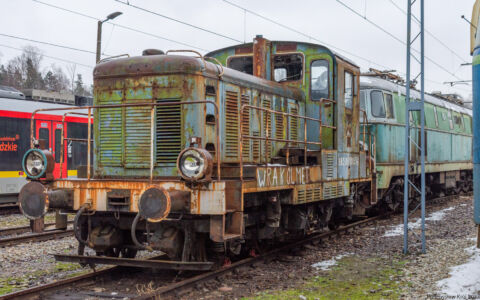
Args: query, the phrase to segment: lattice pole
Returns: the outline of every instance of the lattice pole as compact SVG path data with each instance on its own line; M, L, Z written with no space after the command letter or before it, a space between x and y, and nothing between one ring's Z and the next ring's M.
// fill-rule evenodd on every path
M416 210L418 206L411 212L409 212L409 190L413 189L412 193L416 193L420 194L421 202L421 231L422 253L426 253L425 226L425 134L424 95L425 95L424 82L424 0L419 0L420 4L420 28L419 33L412 38L412 17L418 20L412 13L412 8L417 0L408 0L407 23L407 75L405 121L405 140L404 183L404 245L403 250L404 254L408 254L408 231L409 233L408 220L409 214L413 214ZM410 179L410 162L411 152L410 150L412 143L416 152L420 151L421 169L421 184L420 189L416 186L414 181ZM419 111L420 115L420 146L417 141L412 140L411 129L417 130L416 125L411 126L410 121L410 111ZM420 76L421 87L421 102L414 101L412 102L410 98L411 83L417 80ZM420 73L411 81L411 59L412 57L420 64ZM412 54L412 45L420 36L420 60ZM418 159L413 165L413 174L418 168Z

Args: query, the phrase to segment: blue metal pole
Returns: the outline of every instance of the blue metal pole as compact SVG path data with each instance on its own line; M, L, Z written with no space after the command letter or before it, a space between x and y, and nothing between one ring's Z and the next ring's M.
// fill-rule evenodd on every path
M409 123L410 125L409 114L410 90L410 60L411 52L410 54L411 38L411 0L408 0L407 25L407 65L406 69L407 73L406 75L407 79L406 84L406 92L405 119L405 149L404 172L404 242L403 253L406 254L408 253L408 195L409 186L408 175L410 144L409 138L410 132Z
M421 111L420 109L421 117L421 227L422 253L426 253L426 247L425 224L425 133L424 129L425 125L424 104L424 95L425 91L424 86L424 47L424 0L421 0L420 4L421 22L421 86Z

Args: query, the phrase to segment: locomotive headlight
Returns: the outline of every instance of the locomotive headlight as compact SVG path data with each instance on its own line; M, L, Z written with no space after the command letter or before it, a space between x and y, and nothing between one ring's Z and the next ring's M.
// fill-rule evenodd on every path
M177 167L181 175L185 180L192 181L198 180L205 179L209 180L211 175L212 168L213 162L212 157L208 151L204 149L196 148L187 148L181 152L177 160Z
M26 152L23 158L22 165L24 171L29 178L33 179L37 179L42 177L50 171L53 171L53 158L50 153L46 150L36 149L31 149Z

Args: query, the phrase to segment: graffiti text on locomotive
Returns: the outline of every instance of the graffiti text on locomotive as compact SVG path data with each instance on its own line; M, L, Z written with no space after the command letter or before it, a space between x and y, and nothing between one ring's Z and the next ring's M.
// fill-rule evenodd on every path
M309 168L302 166L300 167L277 167L257 168L257 187L263 187L282 186L296 184L306 184L310 182L309 177Z

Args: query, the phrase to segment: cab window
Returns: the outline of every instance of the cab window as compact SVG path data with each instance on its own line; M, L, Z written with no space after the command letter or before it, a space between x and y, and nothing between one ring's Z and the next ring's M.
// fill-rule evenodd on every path
M384 104L383 93L380 91L372 91L370 95L371 99L371 110L372 116L379 118L384 118L386 117L386 113Z
M274 74L274 79L276 82L293 81L302 79L303 71L303 60L302 55L298 54L287 54L285 55L278 55L274 56L273 62Z
M385 103L386 109L386 117L389 118L394 118L394 111L392 95L390 94L385 93L384 96Z
M360 91L360 109L364 111L366 111L366 95L365 91Z
M317 60L312 62L311 67L311 100L319 100L323 98L329 98L329 64L327 60Z
M344 94L345 104L345 108L350 109L352 109L353 105L353 89L354 85L353 80L354 77L352 73L348 72L345 72Z
M228 67L247 74L253 75L253 57L251 56L239 56L237 57L231 57L228 61L227 65Z

